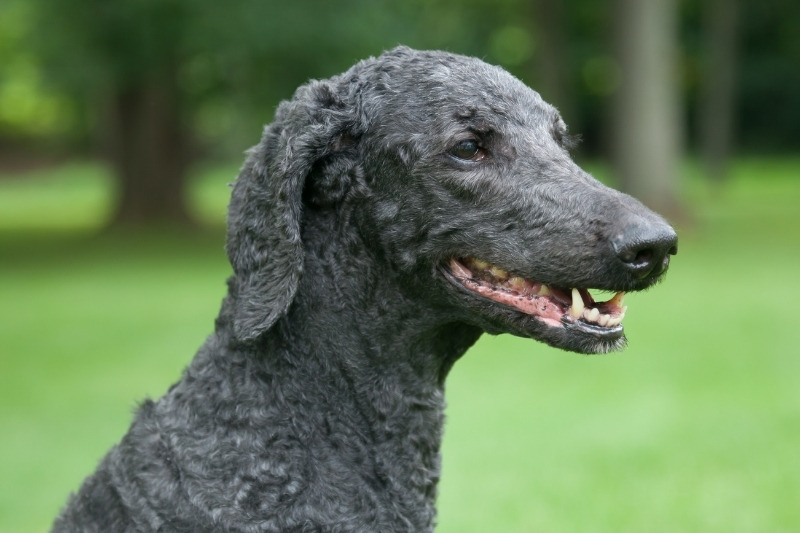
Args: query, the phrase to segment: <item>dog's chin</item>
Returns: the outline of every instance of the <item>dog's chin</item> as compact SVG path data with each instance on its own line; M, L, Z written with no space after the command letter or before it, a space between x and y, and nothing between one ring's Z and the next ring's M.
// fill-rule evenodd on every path
M489 263L473 258L459 258L440 264L438 271L472 312L480 326L489 333L496 334L505 332L542 341L551 346L570 351L587 354L607 353L620 350L627 345L622 322L627 308L623 304L624 292L618 292L607 301L596 302L587 288L567 288L550 286L511 274Z

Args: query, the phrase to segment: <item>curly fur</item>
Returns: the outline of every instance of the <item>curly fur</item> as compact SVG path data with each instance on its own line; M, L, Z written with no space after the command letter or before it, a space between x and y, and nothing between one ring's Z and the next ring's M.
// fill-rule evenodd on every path
M433 530L446 375L453 364L482 333L513 332L573 351L597 352L620 347L567 328L554 328L458 290L440 274L441 263L452 257L478 256L527 277L558 286L629 290L645 288L659 277L635 276L619 258L619 247L655 232L674 245L672 229L634 199L600 185L572 162L565 147L565 128L555 109L506 72L475 59L439 52L418 52L403 47L361 62L337 77L300 86L292 99L281 104L258 145L251 150L234 187L229 210L227 252L234 271L214 331L176 384L159 400L142 403L125 438L110 451L56 520L53 531L270 532L423 532ZM451 156L454 143L476 135L492 154L486 162L467 161Z

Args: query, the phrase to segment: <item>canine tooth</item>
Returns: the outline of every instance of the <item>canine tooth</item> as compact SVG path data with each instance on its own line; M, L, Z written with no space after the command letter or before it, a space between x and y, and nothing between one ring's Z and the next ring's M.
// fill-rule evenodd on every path
M585 317L588 321L595 322L597 322L598 318L600 315L599 309L595 308L593 308L584 313Z
M609 300L605 303L622 307L623 305L624 298L626 293L622 291L619 291Z
M581 317L585 308L583 300L578 289L573 287L572 292L572 304L570 310L571 316L577 319Z
M627 306L623 306L620 311L619 316L620 322L625 316L626 312L628 308Z
M614 327L620 324L622 320L621 319L620 317L611 317L608 321L607 326L610 327Z
M601 314L603 315L600 315L597 321L598 324L604 327L608 325L611 318L610 315L606 314Z

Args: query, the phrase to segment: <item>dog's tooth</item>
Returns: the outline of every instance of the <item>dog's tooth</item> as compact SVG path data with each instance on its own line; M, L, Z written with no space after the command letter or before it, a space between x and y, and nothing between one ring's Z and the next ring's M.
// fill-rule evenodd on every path
M622 319L619 317L610 317L607 324L608 327L613 327L617 326L621 323Z
M619 316L620 322L625 316L628 308L627 306L623 306L620 311Z
M525 289L525 279L518 276L513 276L508 279L507 284L511 289L521 293Z
M604 327L608 325L611 318L610 315L606 314L601 314L597 320L597 322L599 325Z
M591 322L597 322L600 315L600 312L598 308L593 308L584 313L585 319Z
M624 298L626 293L622 291L618 291L612 298L605 303L610 304L620 307L624 306L623 305Z
M478 270L487 270L491 268L491 264L485 261L476 258L472 258L470 262L472 267L473 267Z
M577 319L581 317L584 311L585 307L583 300L578 289L573 287L572 292L572 304L570 309L570 313L572 317Z
M503 280L507 279L509 275L507 271L495 266L490 266L489 271L493 277L499 280Z
M538 296L550 296L552 293L549 288L549 287L543 284L542 284L538 290L537 293Z

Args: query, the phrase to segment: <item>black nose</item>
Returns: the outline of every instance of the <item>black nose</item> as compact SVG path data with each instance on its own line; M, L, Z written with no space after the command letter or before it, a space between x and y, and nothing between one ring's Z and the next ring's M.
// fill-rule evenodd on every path
M677 235L671 227L662 221L641 220L626 224L623 229L611 239L612 246L617 256L627 270L638 279L654 278L665 272L669 265L670 256L677 253Z

